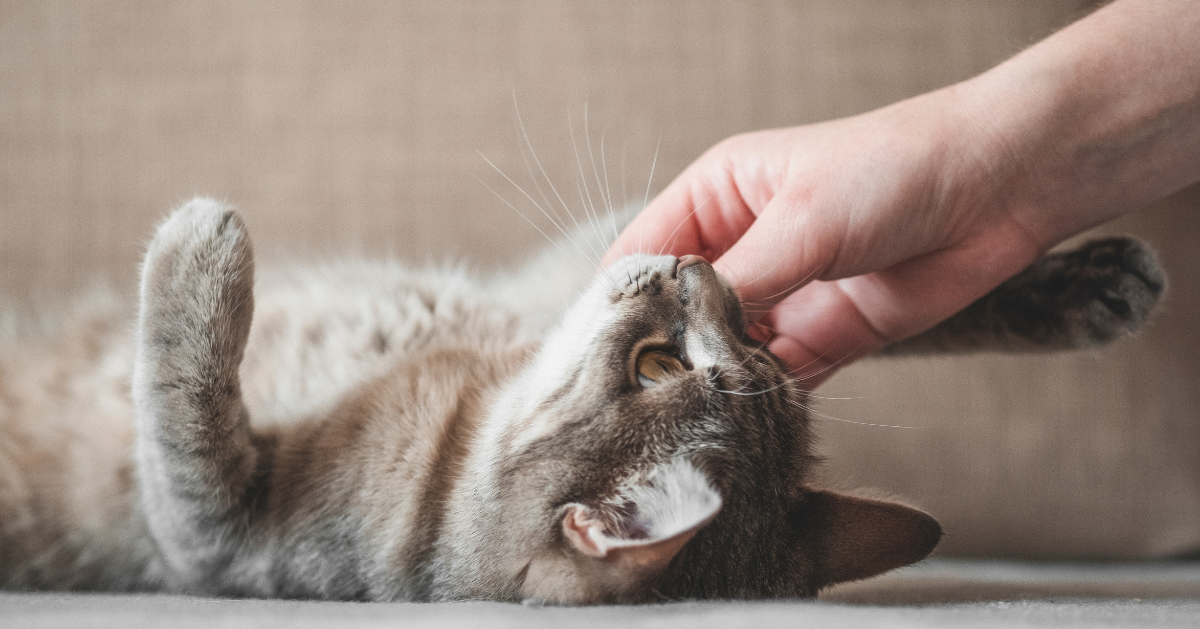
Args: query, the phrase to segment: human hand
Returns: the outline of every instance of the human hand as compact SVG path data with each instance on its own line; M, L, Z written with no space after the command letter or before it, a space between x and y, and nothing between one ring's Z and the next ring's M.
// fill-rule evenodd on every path
M756 334L807 383L814 387L836 367L935 325L1021 270L1052 245L1073 234L1200 181L1200 37L1200 13L1193 4L1164 0L1116 0L995 68L968 81L858 116L819 124L735 136L714 146L681 174L621 235L602 262L636 251L703 255L737 290Z
M609 252L605 263L632 251L703 255L736 288L755 334L810 387L832 374L833 368L919 332L952 315L1024 267L1052 243L1037 237L1008 211L997 192L995 174L1006 170L994 158L1005 153L973 150L987 139L967 137L967 126L955 124L952 90L923 97L855 117L812 125L738 135L716 145L690 166L630 224Z

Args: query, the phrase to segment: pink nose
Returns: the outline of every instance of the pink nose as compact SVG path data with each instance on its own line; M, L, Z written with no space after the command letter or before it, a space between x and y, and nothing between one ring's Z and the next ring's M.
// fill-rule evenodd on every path
M701 263L707 264L708 262L703 256L689 254L680 257L677 264L676 271L677 272L691 265Z

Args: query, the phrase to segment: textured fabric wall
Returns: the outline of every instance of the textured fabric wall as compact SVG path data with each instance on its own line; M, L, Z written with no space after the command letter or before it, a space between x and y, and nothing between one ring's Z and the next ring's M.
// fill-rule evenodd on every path
M537 196L517 111L546 174L578 212L581 169L597 195L590 154L616 203L643 198L656 154L652 192L713 142L739 131L813 121L863 111L976 74L1081 14L1082 0L709 1L617 2L264 2L0 2L0 295L60 297L100 273L128 286L151 226L172 206L197 192L224 198L241 207L263 257L353 252L392 253L411 259L458 257L483 265L515 260L541 244L544 238L489 188L529 215L534 209L480 154ZM830 478L850 484L870 484L916 498L947 524L946 552L1012 555L1099 556L1159 554L1200 547L1200 415L1196 401L1195 264L1187 258L1198 233L1195 195L1185 195L1124 222L1162 247L1175 283L1164 314L1149 335L1088 356L880 362L853 367L821 389L821 395L856 399L821 403L821 412L840 419L922 427L891 430L819 419Z
M862 111L975 74L1053 29L1071 16L1075 2L920 1L916 2L456 2L98 2L0 1L0 221L0 290L16 294L67 289L99 269L129 278L152 225L168 208L197 193L216 195L240 206L258 240L269 249L334 251L351 247L414 256L461 254L485 261L514 259L543 238L475 179L479 177L515 202L522 196L492 171L477 150L527 186L513 96L547 172L577 210L576 165L567 118L570 114L581 146L585 104L595 152L602 134L614 187L623 164L629 197L641 198L660 141L655 190L713 142L738 131L800 123Z

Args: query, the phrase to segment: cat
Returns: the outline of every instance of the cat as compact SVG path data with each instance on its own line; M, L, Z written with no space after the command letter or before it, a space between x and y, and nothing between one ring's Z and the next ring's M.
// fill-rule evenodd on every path
M709 598L811 597L828 585L872 576L923 559L942 535L934 517L902 503L808 486L814 463L806 391L762 345L750 338L736 293L704 258L634 254L595 274L551 249L514 275L482 278L454 268L415 270L392 263L350 262L256 273L249 235L236 212L202 197L175 211L157 230L144 260L136 325L125 325L120 307L100 308L50 337L11 341L0 356L0 586L11 589L154 590L205 595L383 601L491 600L581 604ZM1151 250L1133 239L1092 241L1075 251L1049 256L941 326L889 348L887 354L1095 346L1140 329L1166 286Z

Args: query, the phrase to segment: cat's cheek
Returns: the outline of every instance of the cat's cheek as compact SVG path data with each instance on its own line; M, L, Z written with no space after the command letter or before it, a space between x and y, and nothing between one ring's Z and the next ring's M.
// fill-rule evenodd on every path
M569 552L546 551L534 558L529 567L521 592L523 599L552 604L580 605L637 602L643 601L652 584L657 580L659 570L631 569L627 562L591 557Z
M560 552L546 551L535 556L526 572L526 577L521 589L521 597L526 600L531 600L544 603L567 604L584 604L595 601L599 592L588 592L587 584L582 579L575 561L570 557Z

